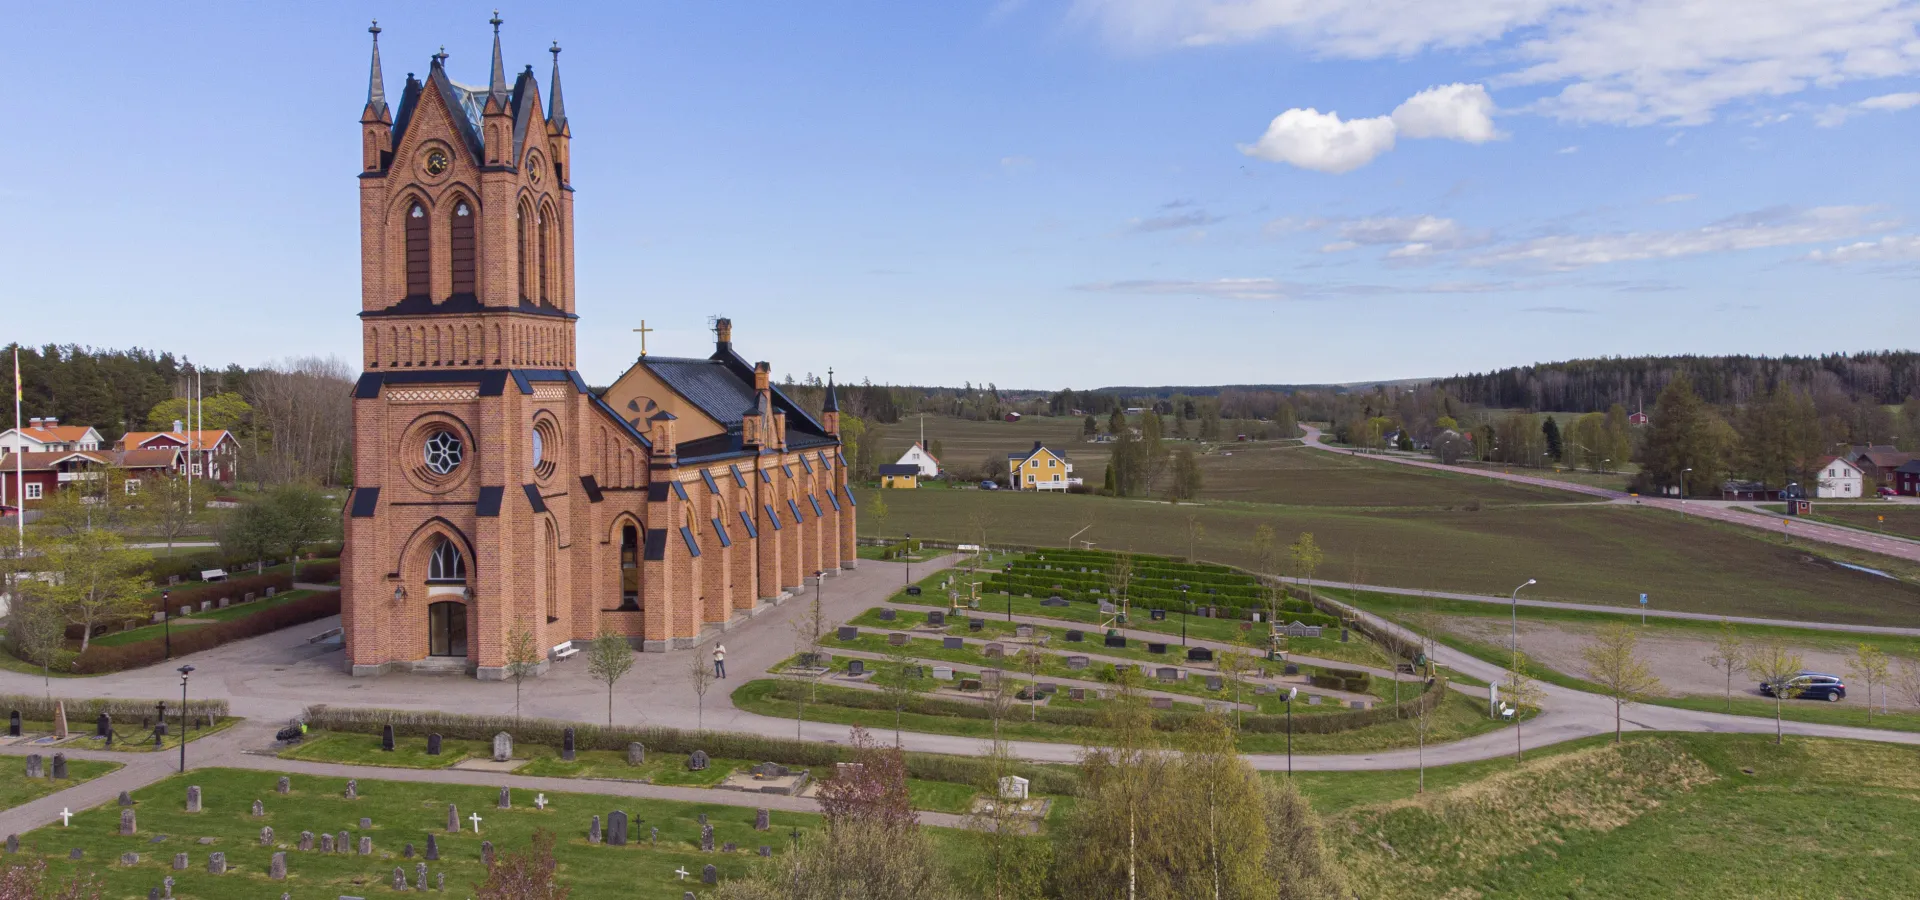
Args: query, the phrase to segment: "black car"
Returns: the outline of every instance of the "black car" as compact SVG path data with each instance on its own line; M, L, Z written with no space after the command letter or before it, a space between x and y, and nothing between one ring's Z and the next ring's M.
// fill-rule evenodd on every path
M1795 691L1788 694L1789 698L1804 699L1820 699L1833 702L1846 698L1846 686L1839 676L1821 672L1802 671L1790 679L1789 683ZM1774 696L1774 685L1765 681L1759 684L1759 692L1764 696Z

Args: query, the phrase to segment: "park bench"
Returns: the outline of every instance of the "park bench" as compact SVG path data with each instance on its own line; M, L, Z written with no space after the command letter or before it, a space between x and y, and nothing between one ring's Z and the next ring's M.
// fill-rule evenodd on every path
M209 582L223 581L228 577L228 573L224 569L216 568L215 569L203 570L200 573L201 580Z
M573 646L571 640L554 646L551 651L553 659L556 662L565 660L579 653L579 650Z

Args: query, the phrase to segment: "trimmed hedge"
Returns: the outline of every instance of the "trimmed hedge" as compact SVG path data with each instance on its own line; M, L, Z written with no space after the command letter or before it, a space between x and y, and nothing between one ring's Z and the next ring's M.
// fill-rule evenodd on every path
M257 636L291 626L339 614L341 607L340 590L313 593L241 618L183 629L171 639L174 656L182 656L214 648L223 644ZM102 674L155 664L166 660L166 638L155 638L117 646L92 645L75 659L71 670L78 674Z
M490 741L497 732L508 732L518 741L561 747L564 730L574 728L577 748L623 752L631 742L640 742L650 751L686 754L700 749L715 757L776 762L789 765L825 767L855 759L851 747L732 732L693 732L661 727L614 727L547 719L521 719L439 712L317 705L306 708L306 721L310 726L331 731L378 734L391 723L397 735L421 737L436 732L444 738ZM906 753L908 776L921 779L968 784L988 789L994 775L987 759L920 753ZM1078 772L1068 768L1015 765L1010 771L1030 779L1033 791L1050 794L1072 794L1078 790Z
M337 559L304 563L300 566L298 581L302 583L315 584L335 583L339 581L341 566Z
M1333 690L1341 690L1354 693L1367 693L1370 687L1371 677L1368 672L1346 669L1326 668L1310 675L1309 680L1312 685Z
M913 539L888 544L880 555L880 559L887 560L895 559L916 554L921 550L922 542L917 539Z
M292 590L293 578L288 573L271 573L263 575L236 576L220 582L197 582L190 586L178 586L162 589L171 593L167 603L176 610L183 606L190 606L197 610L201 602L229 598L234 602L240 602L250 591L263 598L268 587L281 591ZM162 598L157 595L149 599L151 612L162 612ZM148 622L137 622L142 626Z
M49 722L54 718L56 703L64 704L71 732L90 732L95 719L102 711L117 720L134 720L152 716L159 701L118 698L49 698L34 695L0 694L0 709L19 712L26 721ZM221 699L195 699L188 702L189 716L211 715L226 718L230 713L228 701ZM178 700L168 701L168 713L170 718L178 714Z

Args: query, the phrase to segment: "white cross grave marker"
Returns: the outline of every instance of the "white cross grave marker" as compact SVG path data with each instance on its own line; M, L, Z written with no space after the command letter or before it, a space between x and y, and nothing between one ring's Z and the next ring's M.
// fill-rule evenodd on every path
M544 793L541 793L537 795L535 802L536 807L543 810L547 804Z
M674 872L679 876L679 878L684 881L690 873L682 866Z
M63 821L63 827L68 827L70 824L71 813L69 809L63 808L61 814Z
M480 823L482 819L476 811L469 817L473 824L473 830L475 834L480 834Z

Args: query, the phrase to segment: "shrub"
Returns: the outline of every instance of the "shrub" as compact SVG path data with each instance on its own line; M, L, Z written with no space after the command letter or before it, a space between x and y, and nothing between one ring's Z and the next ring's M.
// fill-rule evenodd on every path
M918 553L922 546L922 542L918 538L889 544L882 552L881 559L891 560Z
M49 698L32 695L0 694L0 708L19 712L26 721L44 722L53 721L56 703L64 704L71 730L78 732L90 728L93 720L103 711L115 719L139 719L153 715L158 701L118 698ZM188 711L190 716L211 715L222 718L229 715L229 703L223 699L189 700ZM168 701L169 716L178 714L177 701Z
M182 629L170 639L174 655L180 656L202 651L234 641L254 637L287 627L339 614L342 606L338 589L310 595L236 619ZM116 646L93 645L75 659L71 670L79 674L100 674L155 664L166 660L167 640L162 637Z
M313 584L337 583L340 577L341 563L336 559L301 564L298 580L302 583Z
M239 603L249 592L263 598L269 586L277 591L292 590L292 577L285 573L272 573L264 575L250 575L234 577L222 582L197 583L192 586L177 586L171 589L167 604L176 610L183 606L190 606L197 610L201 602L227 598ZM162 598L157 595L151 598L150 607L153 612L162 611Z
M1370 689L1371 677L1367 672L1347 669L1327 668L1310 674L1310 683L1318 687L1333 690L1340 690L1356 693L1365 693Z

